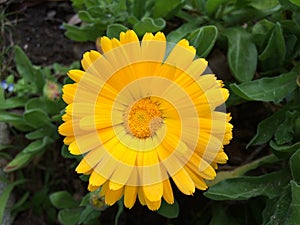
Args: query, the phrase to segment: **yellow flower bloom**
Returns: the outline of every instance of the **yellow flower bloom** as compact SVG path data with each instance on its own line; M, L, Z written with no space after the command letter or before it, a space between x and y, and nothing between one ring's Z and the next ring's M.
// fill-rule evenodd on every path
M67 137L63 140L69 147L69 151L73 154L83 154L83 158L76 169L77 173L90 174L88 190L92 191L101 187L100 195L104 197L106 204L112 205L123 196L125 207L132 208L138 198L142 205L147 205L150 210L157 210L160 206L162 198L171 205L174 201L170 177L180 191L188 195L194 194L196 188L202 190L207 188L205 181L214 179L216 175L215 171L218 163L226 163L227 157L223 150L223 145L228 144L232 136L232 126L229 122L231 116L220 110L220 106L225 102L229 95L228 90L222 87L222 82L217 80L213 74L202 75L207 66L207 61L202 58L195 59L196 51L185 39L172 46L167 42L163 33L159 32L155 34L147 33L140 42L135 32L131 30L120 34L120 40L103 37L98 41L103 55L96 51L90 51L83 55L82 64L83 70L71 70L68 74L76 83L63 86L63 98L67 105L63 118L64 122L59 128L59 133Z

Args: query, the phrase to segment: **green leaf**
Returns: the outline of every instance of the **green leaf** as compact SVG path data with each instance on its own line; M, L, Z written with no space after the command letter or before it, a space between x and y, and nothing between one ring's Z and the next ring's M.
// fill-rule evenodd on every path
M26 153L22 151L23 152L18 153L12 161L7 164L4 170L6 172L11 172L19 169L28 164L34 156L35 154L30 153Z
M228 49L227 56L230 69L234 77L240 82L250 81L253 77L256 70L257 62L257 52L255 44L251 41L251 35L245 30L241 28L230 28L226 30L224 35L228 38Z
M82 209L61 209L58 214L58 218L59 222L63 224L64 225L74 225L78 224L79 218L80 218L81 210Z
M300 147L292 156L289 161L290 168L293 179L297 182L300 183L300 162L299 164L300 160Z
M34 74L36 72L32 64L24 52L19 46L15 46L15 62L18 73L24 78L26 82L30 82L30 83L35 80Z
M145 11L145 1L141 0L133 0L132 4L133 8L132 6L133 10L132 12L133 16L134 16L139 19L143 16L143 14Z
M285 112L289 109L286 107L282 109L274 113L274 114L260 122L258 125L257 131L256 134L247 145L246 148L247 148L252 145L258 145L266 143L272 138L277 128L282 122L284 120Z
M286 49L285 42L281 26L279 22L277 22L275 26L267 44L267 45L263 51L259 56L260 63L263 70L274 70L274 68L277 68L281 66L285 57L286 53Z
M42 138L44 139L39 139L32 142L23 149L23 152L26 153L37 153L43 151L48 144L53 143L53 139L49 138L51 137L46 136L44 137Z
M210 52L214 46L217 38L218 36L218 31L216 27L214 26L204 26L202 27L197 29L190 34L187 38L192 46L196 47L197 51L197 55L200 57L206 57Z
M300 185L295 181L291 181L291 187L292 199L290 207L290 214L286 224L298 224L300 220ZM299 175L298 176L298 183L299 181ZM299 173L299 169L297 172ZM299 160L298 163L299 165Z
M120 217L124 210L124 207L123 202L124 201L120 200L118 202L118 210L116 215L115 218L114 224L117 225L118 225L118 222Z
M90 205L91 192L90 194L90 192L88 193L82 198L79 206L86 206Z
M29 125L35 128L37 128L45 126L49 126L51 123L50 119L46 112L40 109L32 109L25 112L23 116L25 122Z
M22 122L24 123L22 116L22 115L17 114L9 112L4 111L0 111L0 120L1 122L5 122L9 123L9 122L13 123L15 122L22 123Z
M81 42L90 41L94 41L99 37L104 34L104 32L106 29L106 25L101 24L97 23L87 24L86 25L81 27L70 25L69 25L65 23L63 25L66 30L65 35L72 40Z
M43 94L43 90L45 83L46 79L45 79L41 70L37 70L35 74L35 79L34 81L35 85L37 88L38 93L42 94L41 95Z
M267 101L265 102L272 101L278 103L282 101L288 94L294 91L297 87L296 78L298 73L294 72L289 72L276 77L269 77L243 83L238 85L236 84L231 84L230 87L233 92L239 96L249 101Z
M195 30L198 25L198 21L193 21L184 24L175 30L174 30L167 35L167 39L169 42L173 42L175 43L179 41L188 35L191 31L191 30Z
M78 224L85 224L92 220L96 219L96 218L100 217L101 213L100 211L96 210L95 209L93 206L89 205L87 205L82 211L80 215L80 220L79 218Z
M160 18L153 19L153 18L146 17L139 21L138 23L134 24L133 29L137 34L138 36L142 36L143 35L147 32L151 32L153 33L161 30L165 27L166 23L164 19Z
M289 208L291 200L291 194L290 189L288 184L282 191L280 196L276 198L267 200L266 206L262 213L263 217L263 225L273 225L286 224L286 220L288 212L289 212Z
M153 17L158 18L158 17L162 17L168 19L172 18L177 12L181 9L185 2L185 0L165 0L163 1L159 0L155 0L154 6L153 9Z
M80 19L81 20L88 23L99 22L100 18L94 18L88 11L84 10L78 12L78 16ZM96 8L99 10L101 10L101 8L99 7Z
M251 0L250 2L249 0L249 5L259 10L265 10L273 8L278 6L279 4L278 0Z
M25 183L26 181L25 179L21 179L7 185L1 194L0 199L0 222L2 225L3 216L4 218L4 213L6 206L7 203L9 199L9 197L14 187L21 184Z
M47 128L41 128L39 129L38 129L26 134L25 137L30 140L34 140L42 138L46 136L51 136L53 132L52 131L54 130Z
M28 191L23 194L20 195L22 196L18 198L17 202L15 202L13 206L10 208L11 212L13 212L15 214L24 210L23 208L24 204L26 204L25 202L30 198L28 197L32 194Z
M268 174L254 177L246 176L224 180L209 188L207 192L204 193L205 196L211 199L216 200L245 200L254 197L261 196L265 196L269 198L273 198L277 196L281 193L283 186L289 182L289 178L286 171L278 171L280 172L275 172Z
M292 145L279 145L275 142L274 141L270 141L270 146L273 150L273 152L276 156L281 157L289 158L293 153L299 149L300 149L300 142L298 142Z
M272 200L268 200L265 208L263 212L263 225L269 225L286 224L291 225L298 224L300 220L300 187L298 183L292 180L288 186L283 190L281 196L277 198Z
M4 144L0 144L0 151L5 150L3 149L11 148L12 149L16 147L14 145Z
M130 29L125 26L121 24L110 24L112 25L108 25L107 30L106 32L108 37L111 38L119 38L120 33L123 32L128 31L126 30Z
M226 224L235 225L240 225L236 219L231 215L230 214L228 209L224 209L224 205L223 207L217 205L214 206L213 215L210 221L209 225L228 225Z
M59 114L61 110L65 107L65 104L61 101L63 100L56 101L52 101L46 98L42 97L38 97L36 98L32 98L29 100L27 102L25 106L25 111L29 111L39 109L43 111L49 113L47 114L52 115Z
M169 204L164 201L162 201L161 205L158 211L157 210L158 214L159 214L167 218L172 219L177 218L179 214L179 210L180 211L178 202L175 200L173 204Z
M70 193L66 191L57 191L59 192L52 193L49 197L51 202L57 209L74 208L78 206L78 204L74 199Z
M27 100L26 98L20 97L12 97L5 100L1 101L0 102L1 102L0 107L0 109L11 109L19 107L23 107L25 104Z
M289 0L290 2L299 7L300 7L300 1L298 0Z
M10 123L18 130L23 131L28 131L32 130L32 127L27 125L27 123L23 120L23 116L18 114L4 111L0 111L0 121Z
M232 7L229 7L228 12L229 10L229 13L225 13L222 18L227 26L241 26L241 24L247 23L252 23L252 21L258 21L262 19L272 15L273 14L278 13L281 8L280 5L276 6L277 7L270 8L263 10L259 10L250 6L245 6L245 0L240 0L241 4L242 4L241 7L233 9L232 11ZM253 0L249 1L250 2Z
M211 15L215 13L220 7L220 6L228 1L229 0L207 0L206 3L206 9L208 14Z
M258 48L259 52L262 51L266 44L266 43L270 36L272 32L275 25L274 23L266 19L263 19L255 24L252 29L252 34L253 40L256 45Z
M248 172L257 168L264 165L269 164L273 164L279 161L280 159L277 158L274 154L270 154L270 155L265 156L257 159L248 163L238 167L233 170L227 171L218 171L217 174L216 178L213 180L206 181L206 182L209 187L213 186L221 181L226 179L240 177L247 173Z
M295 111L287 111L285 115L285 120L280 124L276 130L275 135L274 133L275 140L278 145L280 145L288 143L292 141L294 137L294 122L298 115Z

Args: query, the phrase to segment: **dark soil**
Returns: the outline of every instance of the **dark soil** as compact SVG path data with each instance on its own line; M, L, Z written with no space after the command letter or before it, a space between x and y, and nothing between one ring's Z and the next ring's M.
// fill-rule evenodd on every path
M62 28L62 23L66 21L74 13L68 2L50 2L41 4L31 7L24 5L24 11L20 11L16 18L17 25L14 28L13 34L14 42L22 48L31 60L34 65L49 65L55 62L67 65L74 61L73 46L73 42L64 37L64 32ZM21 5L14 5L15 9L22 7L22 2Z
M94 43L87 43L83 44L74 42L64 36L63 22L65 23L75 14L69 1L53 1L45 2L38 0L32 2L28 1L13 4L10 8L11 12L16 12L10 19L16 22L16 24L13 28L13 38L14 44L18 45L23 49L34 65L49 65L56 63L67 65L71 64L72 62L81 58L82 52L88 49L94 48Z
M35 1L29 2L19 2L10 6L9 10L17 13L10 16L10 20L17 22L12 31L13 43L21 46L34 65L50 65L54 63L59 63L65 65L69 65L74 61L79 60L85 50L94 48L94 43L88 43L82 44L73 42L64 36L63 23L68 21L74 14L70 1ZM232 113L234 128L234 138L230 145L226 146L225 150L228 154L230 159L228 164L219 168L222 169L231 169L244 163L252 160L258 157L260 153L253 148L249 148L246 152L245 147L256 132L257 123L263 118L267 116L266 107L260 103L245 103L228 109ZM48 156L52 158L48 163L56 165L57 175L56 179L62 182L55 184L55 190L72 190L75 195L82 196L86 189L87 183L81 182L78 175L74 171L74 161L71 159L65 159L61 156L59 147L57 145L57 152L54 145L53 152ZM154 212L150 212L147 208L136 204L132 210L125 210L121 217L119 225L152 224L171 224L168 220ZM181 207L180 213L185 216L178 217L182 219L173 221L177 224L187 224L190 218L197 218L199 213L208 201L199 190L193 197L184 195L175 191L176 199L178 200ZM37 215L29 209L22 213L16 218L15 225L44 224L48 223L43 216ZM220 74L226 70L226 76L221 78L227 80L231 79L223 56L211 54L210 59L212 70L219 68ZM101 215L101 224L114 224L114 220L117 210L117 206L112 206ZM32 193L43 186L44 178L44 174L40 172L31 171L32 179L36 181L32 188ZM249 112L249 107L255 109ZM47 169L47 164L45 166L45 174Z

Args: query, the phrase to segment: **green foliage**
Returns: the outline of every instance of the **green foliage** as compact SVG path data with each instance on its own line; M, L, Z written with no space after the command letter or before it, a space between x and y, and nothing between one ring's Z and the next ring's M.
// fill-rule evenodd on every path
M216 27L211 25L209 26L204 26L191 32L189 36L187 38L190 42L191 45L196 46L197 46L197 55L200 57L206 57L210 52L214 46L218 36L218 31Z
M18 185L22 184L26 182L23 178L12 183L10 183L6 186L4 191L2 193L0 197L0 203L1 201L0 208L0 221L2 224L2 219L3 221L5 207L7 202L14 187Z
M185 1L183 0L170 0L166 1L154 0L147 1L135 0L128 1L124 0L110 1L104 1L72 0L73 4L78 12L78 16L82 22L80 26L64 24L66 31L66 36L73 40L80 41L95 41L100 36L106 34L111 37L113 33L115 38L119 36L119 32L124 30L124 27L133 29L140 36L147 32L156 32L166 28L166 19L172 18L177 12L183 8ZM115 32L110 31L114 27ZM112 27L109 29L106 27Z
M54 64L48 67L43 67L34 66L20 47L15 46L15 56L16 74L12 74L6 78L6 82L13 85L13 90L9 91L0 88L0 121L8 123L10 131L16 135L13 139L12 145L0 145L1 153L9 153L10 162L5 166L4 171L8 173L15 171L19 171L16 181L7 184L6 188L1 196L0 211L0 218L2 221L3 212L12 189L26 181L23 176L20 170L30 166L33 161L38 161L50 148L59 138L57 131L57 127L60 122L61 112L65 106L61 98L61 85L58 80L62 76L70 69L58 64ZM54 208L50 209L47 199L48 190L45 186L40 192L37 192L29 199L29 192L25 192L11 209L11 213L18 213L29 207L34 207L37 213L41 213L43 209L47 209L49 217L49 221L55 221L55 213ZM78 63L75 63L69 67L78 67Z
M65 191L59 191L53 193L49 196L51 203L59 210L58 215L58 219L61 224L66 225L72 225L81 224L94 225L99 224L97 219L101 216L101 212L107 208L104 204L103 199L99 195L99 191L89 193L82 197L81 201L76 201L69 192Z
M179 214L179 205L177 201L176 201L171 205L167 203L164 201L163 201L160 208L159 207L158 214L159 214L165 217L170 219L177 218Z
M147 32L164 31L169 42L176 42L185 38L196 48L198 56L214 60L218 54L222 56L229 70L225 83L231 94L228 104L233 109L243 106L250 111L261 110L248 107L249 102L262 102L261 107L265 113L258 121L256 132L246 143L238 145L247 148L236 158L249 154L249 160L240 159L241 165L234 164L231 170L219 171L215 180L207 181L209 188L204 194L209 202L205 207L199 207L194 218L187 219L180 201L170 205L163 201L157 213L161 216L168 218L169 224L195 224L199 225L240 224L299 224L300 206L300 106L300 5L298 0L151 0L147 1L137 0L72 0L73 7L81 21L79 26L64 24L67 37L78 42L93 41L104 34L111 38L118 37L120 32L132 29L140 36ZM21 49L15 47L15 64L18 75L11 75L5 78L6 83L14 85L14 90L10 93L6 90L0 90L0 120L9 123L12 133L23 138L9 154L12 161L5 167L6 172L26 170L33 163L41 158L57 143L63 157L73 161L81 158L70 154L66 147L59 140L57 129L64 104L59 97L61 93L61 76L72 68L79 68L78 63L66 68L58 64L43 68L33 65ZM52 222L56 219L62 224L70 225L81 224L93 225L98 224L101 214L107 207L98 191L77 195L74 190L50 190L45 178L45 186L31 197L26 190L16 205L16 213L35 205L34 211L40 212L43 208ZM0 219L9 194L14 186L19 184L17 180L8 186L0 202ZM121 199L118 203L118 209L115 215L115 224L117 225L125 210ZM2 145L0 151L5 152L14 145ZM237 129L234 133L239 133L239 123L244 121L235 121ZM86 182L89 175L82 175L81 179ZM69 166L74 169L76 162ZM37 204L43 204L40 210ZM47 175L51 176L52 170Z
M14 171L28 164L35 156L43 153L52 144L59 138L57 131L57 124L53 119L55 115L59 115L64 106L64 104L60 98L61 86L55 79L56 78L50 76L50 70L47 68L34 67L20 47L16 46L15 49L15 62L17 70L19 76L17 81L14 85L14 89L15 97L5 98L4 90L1 89L0 99L1 111L0 121L5 122L9 122L13 128L25 133L25 137L31 141L28 145L23 147L5 168L6 172ZM22 143L19 143L19 147L22 147ZM56 64L56 69L60 69L59 68Z
M233 75L239 82L243 82L252 80L256 70L257 60L257 52L255 44L251 40L251 35L242 28L232 28L225 30L225 35L228 40L228 48L227 57L229 65Z

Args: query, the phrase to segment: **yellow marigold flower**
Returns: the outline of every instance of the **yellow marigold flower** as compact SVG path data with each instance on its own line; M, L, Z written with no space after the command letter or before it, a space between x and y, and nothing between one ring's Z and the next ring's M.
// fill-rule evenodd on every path
M223 145L228 144L232 136L232 126L229 122L231 116L220 110L220 106L225 102L229 94L227 89L223 88L222 82L217 80L213 74L202 75L207 66L207 61L202 58L195 59L196 51L185 39L172 46L167 42L163 33L159 32L154 35L146 32L141 42L133 30L120 33L120 39L102 37L99 41L103 55L96 51L90 51L83 55L82 64L83 70L71 70L68 74L76 83L63 86L63 98L67 105L63 118L64 122L59 128L59 133L65 136L64 142L69 146L69 151L75 155L83 154L83 159L76 168L76 172L90 175L88 189L93 191L101 187L100 196L105 197L105 203L109 205L113 204L124 196L125 207L132 208L138 198L142 205L147 205L149 209L156 210L160 207L162 198L171 205L174 201L170 177L180 191L188 195L194 194L196 188L202 190L207 188L205 181L214 179L216 175L215 171L218 163L226 163L227 157L223 150Z

